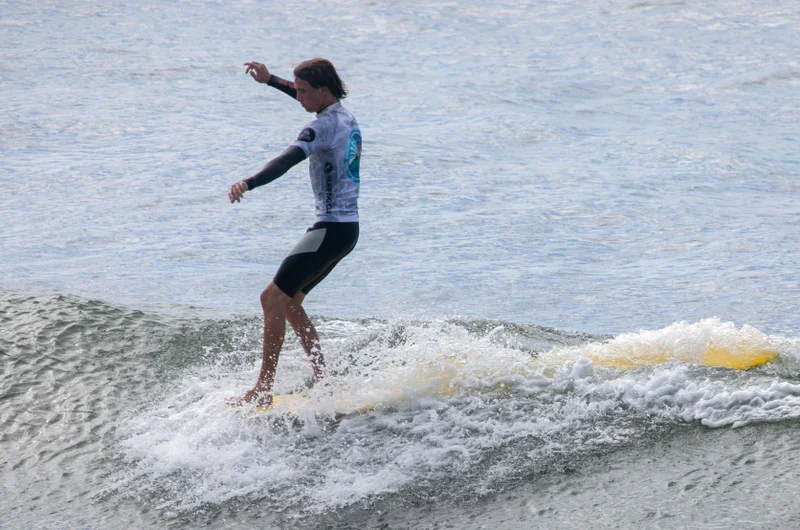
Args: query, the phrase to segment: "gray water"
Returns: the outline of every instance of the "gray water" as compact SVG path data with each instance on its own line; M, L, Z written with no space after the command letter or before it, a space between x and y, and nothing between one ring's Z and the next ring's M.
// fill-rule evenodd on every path
M800 53L800 8L794 2L551 2L317 3L99 2L0 2L0 452L0 528L194 527L343 528L796 527L797 421L800 416L798 313ZM358 118L364 137L359 247L306 299L335 372L331 385L371 410L339 410L336 397L316 388L317 409L294 419L232 412L224 402L248 387L257 375L260 335L258 294L314 216L305 164L230 206L226 189L285 148L311 117L294 101L244 75L243 61L259 59L284 78L300 60L315 56L331 58L352 91L345 104ZM311 370L290 332L275 384L281 393L305 387ZM747 372L709 365L705 353L721 345L737 355L768 349L778 356ZM638 362L634 370L620 367L621 358Z

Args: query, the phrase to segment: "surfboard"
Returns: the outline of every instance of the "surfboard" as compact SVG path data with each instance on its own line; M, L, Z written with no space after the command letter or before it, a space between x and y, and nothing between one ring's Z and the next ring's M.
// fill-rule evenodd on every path
M371 411L375 409L397 406L406 401L424 397L450 397L460 388L468 388L470 392L490 392L510 389L508 377L551 376L568 362L587 357L596 366L621 370L631 370L672 362L682 362L738 370L746 370L774 361L779 355L766 336L748 328L736 334L725 327L720 337L701 337L693 342L683 343L678 339L690 333L643 332L636 335L624 335L602 343L592 343L540 353L536 356L502 365L473 363L459 356L443 356L431 361L405 365L391 378L376 378L377 384L361 386L334 381L324 388L294 393L276 394L270 407L245 405L241 408L257 413L272 413L273 415L339 417Z
M709 344L705 351L685 353L678 351L674 348L668 348L656 346L648 348L640 348L635 351L623 349L615 351L610 348L606 351L587 351L580 355L592 360L595 365L623 370L627 370L677 361L738 370L747 370L773 361L780 355L776 350L766 347L744 347L732 348L713 344Z
M314 404L310 397L305 393L290 393L288 394L279 394L273 395L273 401L271 406L252 406L247 403L240 403L235 400L229 401L229 405L233 408L238 409L245 409L251 412L258 412L262 413L271 412L290 412L299 413L305 410L313 409Z
M341 416L358 413L364 413L374 409L381 404L375 401L364 401L358 402L350 397L342 395L338 396L329 396L321 402L315 402L307 393L299 392L298 393L280 394L273 395L272 405L268 407L258 406L253 407L247 404L230 403L232 407L245 409L254 413L269 413L295 415L314 414Z
M271 406L267 407L257 406L253 410L257 412L301 412L305 410L313 409L314 403L308 395L304 393L291 393L289 394L278 394L273 396L273 402Z

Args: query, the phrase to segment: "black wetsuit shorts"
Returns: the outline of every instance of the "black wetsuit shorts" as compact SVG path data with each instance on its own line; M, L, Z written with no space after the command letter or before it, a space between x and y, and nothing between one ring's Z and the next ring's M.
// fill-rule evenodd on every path
M292 298L300 291L307 294L328 275L339 262L343 258L352 251L357 242L359 234L359 222L318 222L310 227L283 261L273 279L278 288Z

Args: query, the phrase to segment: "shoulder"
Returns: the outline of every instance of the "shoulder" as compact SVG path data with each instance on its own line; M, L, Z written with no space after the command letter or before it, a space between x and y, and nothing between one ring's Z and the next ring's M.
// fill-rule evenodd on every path
M354 115L348 110L342 107L339 122L341 127L347 130L348 134L352 137L353 135L357 135L360 143L361 133L360 128L358 123Z
M356 123L356 119L351 111L343 106L341 106L337 109L337 113L340 119L345 119Z
M330 123L328 119L324 116L320 116L307 123L300 132L293 145L300 147L309 156L313 153L322 149L326 149L331 137L335 134L335 123Z
M316 123L312 121L305 126L301 131L298 136L296 140L299 142L304 142L309 143L315 141L319 135L320 129L316 125Z
M304 127L303 132L310 130L313 130L316 136L324 135L328 135L336 131L339 121L337 114L333 112L329 112L318 116Z
M336 111L330 114L331 130L336 137L352 135L353 131L360 132L358 123L353 115L349 110L342 106L339 106Z

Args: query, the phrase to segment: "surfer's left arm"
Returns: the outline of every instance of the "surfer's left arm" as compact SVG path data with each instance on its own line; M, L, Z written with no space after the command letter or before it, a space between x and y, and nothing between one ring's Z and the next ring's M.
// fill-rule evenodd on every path
M307 158L305 152L299 147L292 145L277 157L273 159L265 165L263 169L251 177L236 183L230 188L229 195L231 202L239 202L242 196L245 192L272 182L284 174L294 166Z
M271 87L275 88L293 98L293 99L297 99L297 91L294 83L290 81L286 80L274 75L270 75L269 79L267 83Z
M297 99L297 94L294 82L283 79L270 73L268 69L264 64L254 61L244 63L247 69L245 73L249 73L257 82L269 85L277 89L295 99Z

